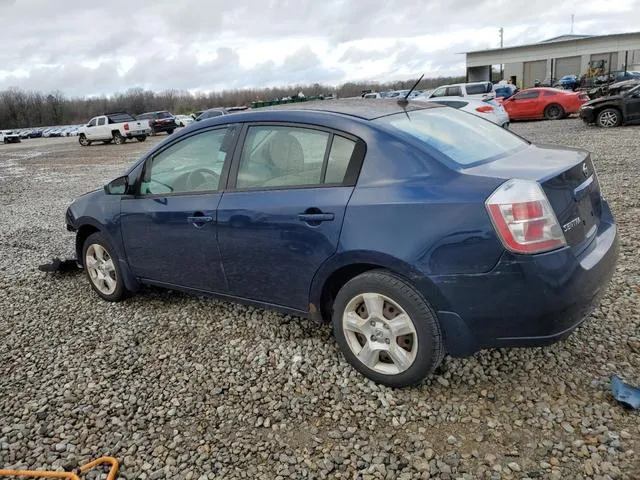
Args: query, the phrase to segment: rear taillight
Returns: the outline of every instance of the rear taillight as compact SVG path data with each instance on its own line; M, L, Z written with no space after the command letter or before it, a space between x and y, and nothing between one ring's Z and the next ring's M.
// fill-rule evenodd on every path
M124 125L124 130L127 131L129 130L129 125L130 124L126 123Z
M537 182L526 180L512 179L500 186L486 201L486 207L495 228L505 248L516 253L539 253L555 249L567 245L560 226L544 192Z
M484 105L484 106L477 107L475 110L481 113L489 113L493 111L494 109L493 107L488 105Z

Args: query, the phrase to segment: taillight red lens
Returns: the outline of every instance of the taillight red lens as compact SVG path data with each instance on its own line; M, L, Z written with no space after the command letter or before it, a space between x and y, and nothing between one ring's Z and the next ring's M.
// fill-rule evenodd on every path
M559 224L545 194L537 182L522 180L509 180L497 189L489 198L486 203L487 210L499 236L504 245L508 250L518 253L539 253L564 246L566 242Z
M495 109L492 107L487 105L485 106L481 106L476 108L476 112L477 111L481 113L489 113L493 111Z
M129 125L130 124L126 123L124 125L124 130L127 131L129 130Z

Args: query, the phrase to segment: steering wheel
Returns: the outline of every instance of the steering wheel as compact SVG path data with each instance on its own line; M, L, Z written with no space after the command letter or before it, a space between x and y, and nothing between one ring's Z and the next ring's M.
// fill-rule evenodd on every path
M199 168L187 174L185 180L186 187L188 191L209 190L217 190L219 182L220 176L213 171L205 168Z

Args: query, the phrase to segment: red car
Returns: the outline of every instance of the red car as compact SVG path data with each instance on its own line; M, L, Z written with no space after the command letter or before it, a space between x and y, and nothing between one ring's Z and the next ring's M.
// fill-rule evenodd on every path
M524 89L515 95L502 101L502 105L508 113L511 120L547 119L552 120L563 118L571 114L578 113L581 105L590 100L586 94L582 93L552 88L541 88Z

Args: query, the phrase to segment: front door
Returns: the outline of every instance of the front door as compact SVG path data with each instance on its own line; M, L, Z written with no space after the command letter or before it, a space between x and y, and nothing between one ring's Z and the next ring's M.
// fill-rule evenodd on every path
M196 133L178 140L147 160L137 197L122 200L122 232L128 262L134 274L144 280L205 291L224 293L227 289L216 238L216 213L226 172L225 167L230 159L236 136L237 127L229 126Z
M93 140L98 138L97 132L98 132L97 122L99 118L105 118L103 117L96 117L91 119L89 123L87 125L85 131L85 137L90 140Z
M297 126L255 125L248 127L242 149L237 158L230 180L231 191L225 192L218 208L218 232L219 244L231 295L308 312L308 301L311 282L320 265L336 251L346 207L352 192L355 180L348 167L356 160L356 139L321 130Z
M543 106L539 99L540 91L534 90L527 90L519 93L505 101L504 105L511 118L516 119L533 118L542 115Z
M628 94L628 98L626 100L627 117L627 121L632 122L640 122L640 87L636 87L634 93Z

